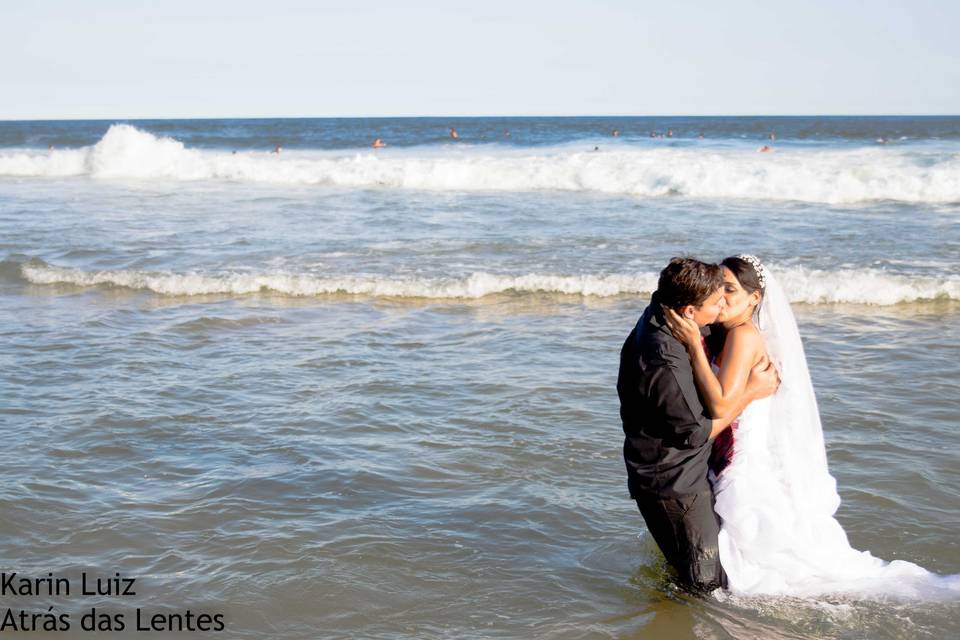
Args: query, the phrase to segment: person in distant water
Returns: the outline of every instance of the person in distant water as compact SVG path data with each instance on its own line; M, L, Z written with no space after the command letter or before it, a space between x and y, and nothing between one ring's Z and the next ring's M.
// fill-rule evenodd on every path
M876 141L879 142L881 144L887 144L889 141L887 137L886 136L882 136Z
M595 146L593 150L594 151L598 151L600 150L599 146Z
M764 145L758 149L758 152L764 153L771 152L773 151L772 147L771 147L767 145Z
M776 136L774 132L771 132L769 135L769 139L772 141L774 141L776 140Z
M619 137L620 133L618 129L614 129L612 132L612 136L615 137Z
M668 129L667 136L665 137L671 138L673 137L673 133L672 129Z
M506 137L510 137L511 135L510 131L508 130L504 132L504 136Z
M459 139L460 136L455 128L451 127L449 130L449 134L450 138L455 139Z
M702 139L701 140L705 137L703 132L700 132L698 135L698 139Z
M383 141L381 138L376 138L373 143L372 146L374 148L383 148L387 146Z
M54 146L52 144L48 144L48 151L52 151L54 150Z
M282 150L282 147L279 145L277 145L273 151L274 154L280 154Z
M657 137L657 133L653 131L651 131L649 135L650 138L655 138Z

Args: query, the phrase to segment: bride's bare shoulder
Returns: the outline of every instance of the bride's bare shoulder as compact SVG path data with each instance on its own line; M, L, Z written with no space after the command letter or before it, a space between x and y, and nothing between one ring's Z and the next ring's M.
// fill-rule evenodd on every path
M732 328L728 331L725 342L725 350L732 349L748 351L758 356L765 349L763 339L760 333L752 323L748 322Z

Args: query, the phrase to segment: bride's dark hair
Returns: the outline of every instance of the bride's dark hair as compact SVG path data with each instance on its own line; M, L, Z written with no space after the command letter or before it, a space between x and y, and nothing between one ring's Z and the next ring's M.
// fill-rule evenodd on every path
M748 294L756 291L760 291L762 296L764 292L759 275L755 267L748 261L735 255L724 259L720 264L730 269L740 284Z

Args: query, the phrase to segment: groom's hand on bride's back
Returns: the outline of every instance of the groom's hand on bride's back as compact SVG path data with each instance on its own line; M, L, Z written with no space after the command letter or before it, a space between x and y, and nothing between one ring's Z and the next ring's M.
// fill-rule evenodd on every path
M753 399L760 399L774 394L780 385L780 378L779 373L776 367L765 354L758 363L752 368L748 379L747 388L749 396Z

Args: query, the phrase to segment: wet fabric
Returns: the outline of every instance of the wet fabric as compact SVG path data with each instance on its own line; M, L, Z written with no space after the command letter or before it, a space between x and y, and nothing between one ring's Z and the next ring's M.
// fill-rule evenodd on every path
M664 497L656 495L643 495L635 499L649 530L669 563L678 572L681 582L694 589L707 591L726 586L726 575L721 565L718 546L719 520L714 510L712 489L679 497Z

